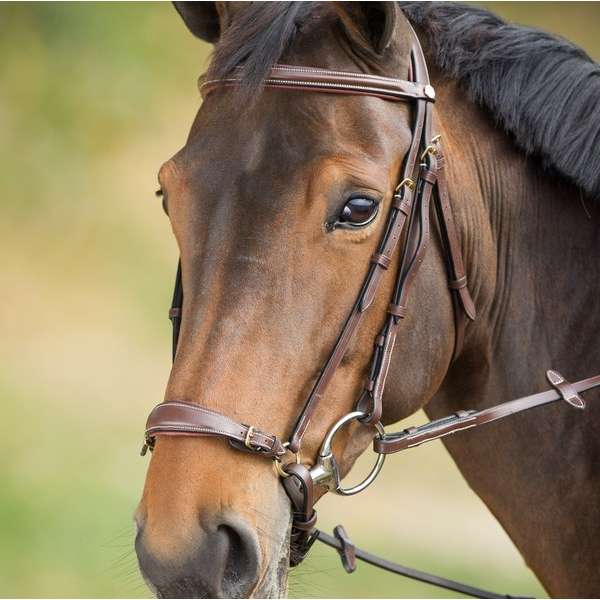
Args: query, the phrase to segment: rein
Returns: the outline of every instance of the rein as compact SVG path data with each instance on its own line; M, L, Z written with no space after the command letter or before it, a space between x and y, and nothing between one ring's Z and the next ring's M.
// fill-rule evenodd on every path
M273 461L293 508L290 566L300 564L316 540L337 549L347 572L353 572L358 559L407 577L479 598L510 598L395 564L356 548L341 526L336 527L334 538L316 529L315 488L343 495L354 495L375 481L387 455L561 399L580 410L586 406L580 394L600 385L600 375L572 384L555 371L547 371L547 378L553 389L479 411L469 410L395 433L386 433L381 423L383 392L399 327L407 312L408 294L427 250L430 232L430 213L434 213L438 221L453 307L455 327L454 360L461 351L467 321L476 319L476 310L467 286L466 274L447 189L441 139L433 130L432 107L435 97L420 44L415 35L411 58L411 81L372 75L275 64L263 85L268 88L328 93L373 96L390 101L408 101L415 105L412 127L412 141L396 186L382 237L376 252L371 256L366 276L356 300L332 350L299 414L287 441L197 404L180 401L162 402L152 410L147 421L142 455L153 449L158 435L211 436L226 439L233 448L262 456ZM332 426L323 442L313 468L300 463L301 444L311 420L367 311L375 298L382 279L398 251L400 255L397 277L384 324L376 339L366 382L353 411L343 416ZM355 420L374 431L373 448L377 455L376 463L365 480L352 488L343 488L332 446L335 435L343 426ZM173 360L177 348L183 303L181 266L179 262L170 316L173 324ZM241 79L234 75L229 78L203 81L200 87L203 97L220 88L240 85ZM407 232L404 246L399 252L398 247L403 232ZM291 454L296 459L285 463L283 458Z

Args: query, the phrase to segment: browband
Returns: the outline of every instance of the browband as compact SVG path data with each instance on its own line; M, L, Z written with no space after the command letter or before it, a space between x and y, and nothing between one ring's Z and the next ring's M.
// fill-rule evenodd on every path
M272 67L268 77L261 83L265 87L271 88L309 90L330 93L360 95L366 95L394 101L415 100L435 101L435 91L431 85L387 77L382 77L370 74L339 71L331 71L318 68L293 66L277 64ZM199 80L199 88L203 98L219 87L236 86L244 82L239 67L234 75L220 79Z

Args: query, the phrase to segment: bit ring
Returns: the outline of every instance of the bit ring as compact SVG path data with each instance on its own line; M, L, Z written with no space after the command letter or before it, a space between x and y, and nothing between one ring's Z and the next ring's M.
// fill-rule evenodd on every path
M386 457L385 454L379 453L376 461L371 471L363 481L356 485L349 488L342 488L341 480L332 447L333 440L336 434L346 423L366 417L367 413L360 411L353 411L339 419L329 431L323 443L317 459L317 463L310 471L314 483L326 486L329 490L339 495L348 496L356 494L364 490L375 480L382 468ZM373 426L377 430L376 435L380 440L386 434L382 424L379 422Z

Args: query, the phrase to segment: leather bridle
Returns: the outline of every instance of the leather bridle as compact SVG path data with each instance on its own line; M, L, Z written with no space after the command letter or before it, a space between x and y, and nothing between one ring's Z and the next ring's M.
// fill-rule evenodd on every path
M153 447L159 435L208 436L225 438L233 448L253 453L273 460L293 507L290 565L300 563L316 538L338 548L348 571L352 571L356 550L339 527L335 539L316 530L315 487L348 496L365 489L379 473L386 455L560 399L578 408L585 407L579 393L600 385L600 376L571 384L554 371L547 371L553 389L481 411L462 411L419 427L392 434L386 433L381 425L383 392L399 327L407 312L408 294L425 254L429 239L429 222L431 211L437 217L453 306L455 327L454 359L459 355L463 342L466 322L476 318L475 307L467 286L467 279L447 189L441 140L432 124L432 107L435 97L420 44L413 33L409 81L373 75L285 65L275 65L263 85L268 88L351 95L369 95L392 101L411 102L414 106L412 118L412 139L393 197L379 246L371 258L362 287L336 342L307 399L286 442L253 426L239 423L220 413L190 402L170 401L156 405L148 417L142 454ZM400 255L396 281L383 327L376 338L367 378L354 410L334 423L324 441L314 466L310 468L296 461L283 462L288 453L298 457L303 439L311 420L367 311L374 301L383 278L398 251ZM360 484L349 489L342 488L338 468L332 449L333 438L338 430L350 421L357 421L373 430L377 462L368 477ZM176 351L182 314L183 290L179 263L170 315L173 325L173 359ZM420 578L424 581L480 597L499 597L488 592L439 578L433 581ZM239 85L242 79L235 74L228 78L204 81L200 86L203 97L222 87ZM399 241L404 233L405 244L399 252Z

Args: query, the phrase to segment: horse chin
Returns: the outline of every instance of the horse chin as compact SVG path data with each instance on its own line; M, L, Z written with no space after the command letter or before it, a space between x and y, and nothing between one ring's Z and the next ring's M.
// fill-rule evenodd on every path
M280 560L280 566L268 570L264 578L253 592L251 598L283 598L287 597L288 567L288 558Z
M274 553L263 575L252 593L251 597L256 598L282 598L287 597L288 587L288 580L290 553L289 538L289 534L291 530L291 522L287 534L279 548Z
M287 597L288 569L289 559L287 555L280 560L278 565L268 569L255 589L251 593L250 598L283 598ZM142 572L143 579L154 598L188 597L188 593L179 595L176 591L169 589L162 590L156 587ZM198 595L189 597L205 597L205 590L199 590Z

